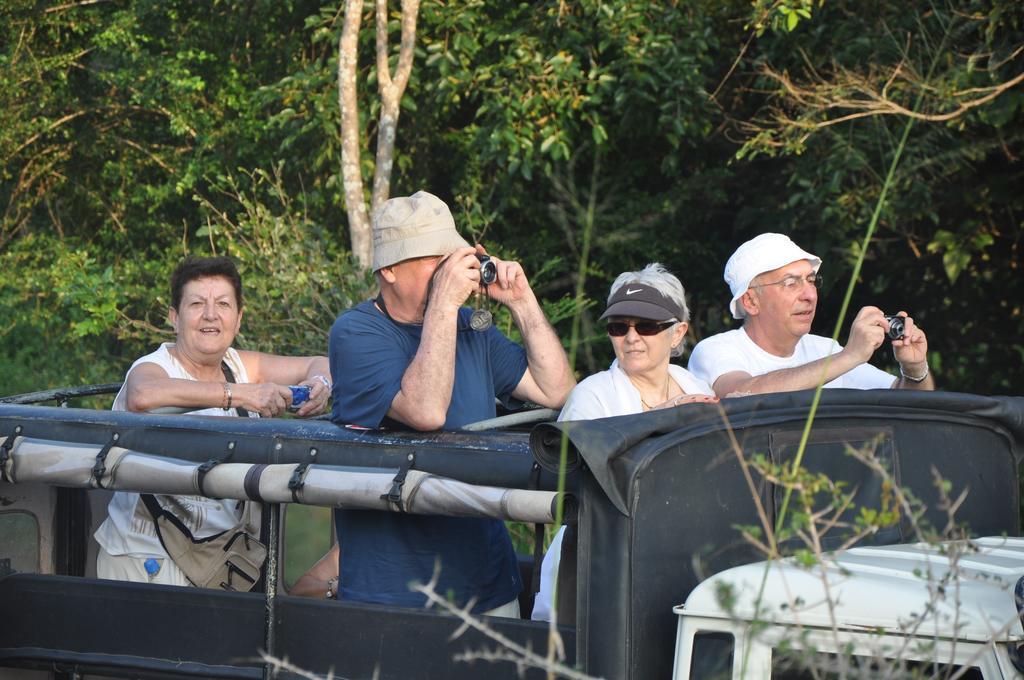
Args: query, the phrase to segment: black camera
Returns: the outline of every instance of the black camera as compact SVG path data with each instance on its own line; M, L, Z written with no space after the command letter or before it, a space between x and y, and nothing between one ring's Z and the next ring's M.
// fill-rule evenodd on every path
M886 315L885 318L889 324L889 329L887 332L887 336L892 340L899 340L903 338L905 333L905 317L901 316L892 316Z
M476 256L480 263L480 275L482 284L489 285L495 282L497 278L496 264L491 259L488 255L481 254L477 253Z

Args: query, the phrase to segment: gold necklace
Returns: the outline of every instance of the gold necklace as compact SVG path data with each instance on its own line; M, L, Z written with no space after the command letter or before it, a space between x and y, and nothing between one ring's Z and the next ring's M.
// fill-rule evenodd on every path
M642 392L635 382L633 382L632 378L629 378L634 387L636 388L642 404L645 410L653 410L653 406L647 403L643 396ZM668 381L666 381L664 392L663 402L668 400L669 389L670 385Z

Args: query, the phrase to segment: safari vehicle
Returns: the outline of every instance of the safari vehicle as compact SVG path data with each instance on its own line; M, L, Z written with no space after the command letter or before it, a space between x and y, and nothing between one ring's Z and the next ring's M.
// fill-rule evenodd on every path
M453 637L464 622L448 613L293 597L283 594L278 566L282 557L281 512L303 500L329 505L356 501L330 496L345 474L376 474L391 489L404 466L455 482L470 500L502 489L526 492L531 522L550 514L563 433L568 437L570 512L576 538L563 544L557 612L568 665L594 677L641 679L677 677L740 677L750 654L733 650L745 625L689 604L673 613L707 576L762 559L735 527L757 523L758 504L773 523L780 510L783 490L767 480L747 477L736 451L785 463L795 456L811 400L810 393L790 393L576 423L542 423L527 431L412 433L349 430L324 421L255 420L119 413L29 405L0 405L0 561L0 678L95 677L259 678L273 673L257 655L260 649L310 672L353 678L518 678L519 665L508 661L458 661L457 654L497 648L474 629ZM1018 468L1024 436L1024 400L943 393L830 391L823 394L802 464L855 488L857 505L879 507L893 482L913 493L927 509L920 519L942 527L947 519L932 473L937 469L952 489L968 490L955 516L975 537L1020 535ZM130 452L154 472L132 479L139 491L183 493L181 467L230 458L228 465L268 465L276 482L260 488L271 518L264 592L233 592L95 580L93 531L102 520L114 479L95 463L99 453L114 448ZM694 647L676 646L679 614L691 608L721 625L708 633L718 652L698 655L708 663L688 666ZM547 649L547 624L494 618L487 623L507 639L533 650ZM912 535L908 517L860 541L861 546L905 545ZM871 447L877 465L871 469L846 454L849 447ZM839 547L847 536L838 530L825 536L824 549ZM866 602L890 596L867 585L858 596ZM1020 639L1020 621L1007 624L1007 646ZM546 676L532 668L526 677ZM997 666L984 665L984 678Z

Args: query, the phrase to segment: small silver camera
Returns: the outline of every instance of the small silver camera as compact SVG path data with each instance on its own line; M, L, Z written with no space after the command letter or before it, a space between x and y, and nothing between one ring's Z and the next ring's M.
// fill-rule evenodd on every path
M887 336L892 340L899 340L903 338L905 333L905 317L901 316L892 316L886 315L885 318L889 324L889 329L887 332Z
M485 285L489 285L495 282L497 278L496 264L491 259L489 256L477 253L476 256L480 263L480 272L481 282Z

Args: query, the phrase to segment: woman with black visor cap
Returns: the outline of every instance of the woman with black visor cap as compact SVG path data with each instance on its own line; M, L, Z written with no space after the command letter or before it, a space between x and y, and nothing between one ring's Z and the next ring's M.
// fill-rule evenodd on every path
M586 378L571 392L559 416L559 421L592 419L638 413L690 403L716 403L718 399L709 385L682 367L671 363L670 359L682 355L689 317L682 282L658 263L652 263L640 271L622 273L613 283L602 319L607 319L606 330L613 346L616 357L609 369ZM533 620L549 620L551 615L552 588L557 572L564 527L555 536L542 564L540 588L532 615Z

